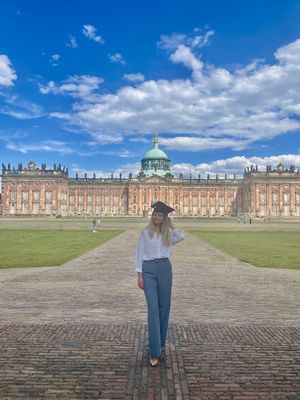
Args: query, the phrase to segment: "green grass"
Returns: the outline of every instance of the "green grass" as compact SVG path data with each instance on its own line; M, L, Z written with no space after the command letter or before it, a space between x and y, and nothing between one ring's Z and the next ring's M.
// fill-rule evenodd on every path
M65 230L41 229L37 230L33 229L24 229L20 230L12 229L0 229L0 268L29 267L58 266L68 261L77 257L109 240L122 232L121 230L99 230L95 235L89 230Z
M255 231L250 232L240 231L203 231L193 230L189 232L201 238L210 244L242 261L261 267L300 269L300 231L287 232L275 231L270 232L266 231Z

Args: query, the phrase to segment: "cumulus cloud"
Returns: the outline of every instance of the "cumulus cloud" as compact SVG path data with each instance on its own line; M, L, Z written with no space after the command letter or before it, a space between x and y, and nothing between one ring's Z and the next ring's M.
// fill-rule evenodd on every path
M214 66L200 59L194 51L195 47L189 46L185 43L177 43L169 55L171 62L185 66L191 73L190 78L169 80L163 79L142 81L133 85L127 84L114 93L108 93L86 98L78 88L78 82L73 82L71 78L60 85L53 82L39 89L43 93L66 94L83 99L74 104L72 112L64 115L58 112L51 114L65 120L70 124L92 132L94 139L99 134L110 135L112 139L116 136L138 133L147 134L156 130L181 137L194 135L200 152L202 143L205 148L220 145L234 149L243 149L259 140L265 140L300 129L300 46L298 40L281 47L275 51L275 62L269 65L262 60L253 60L248 65L240 66L230 71L223 67ZM184 141L185 149L192 151L193 147L190 139L178 139ZM94 77L95 81L88 93L94 92L99 85L99 81ZM205 137L212 140L204 142ZM168 146L173 144L169 139ZM174 42L180 40L174 37Z
M275 55L276 59L283 63L286 63L294 65L299 65L300 63L300 39L297 40L285 46L279 48L275 53Z
M68 95L75 98L89 99L100 86L104 80L99 77L89 75L75 76L70 77L64 81L58 86L54 81L50 81L46 86L40 85L40 93L45 94L50 94L48 93L57 94ZM61 113L57 113L58 116Z
M181 63L192 70L193 74L196 79L200 79L202 77L201 70L203 68L203 64L200 59L195 56L189 47L187 47L184 45L179 45L175 52L171 54L170 58L172 62L177 63Z
M12 66L10 59L5 55L0 55L0 88L3 87L9 87L14 85L14 80L18 79L17 78L16 72Z
M96 34L97 30L94 26L87 24L85 25L83 25L83 29L82 31L85 36L89 39L94 41L100 44L104 44L105 43L102 37L101 36Z
M172 170L176 175L182 174L187 177L191 174L195 177L200 174L203 179L209 174L212 178L218 174L219 178L224 178L225 174L229 177L232 177L235 173L237 177L242 177L246 167L257 166L259 171L265 171L267 165L271 165L274 169L280 162L287 168L294 164L296 168L300 168L300 155L290 154L286 155L282 155L267 157L253 157L237 156L225 159L216 160L210 163L201 163L194 165L190 163L181 163L173 165Z
M145 79L144 75L141 73L133 73L129 74L124 74L122 78L130 82L143 82Z
M120 53L116 53L112 55L108 55L108 57L112 63L118 63L123 65L127 64L126 63L123 57Z

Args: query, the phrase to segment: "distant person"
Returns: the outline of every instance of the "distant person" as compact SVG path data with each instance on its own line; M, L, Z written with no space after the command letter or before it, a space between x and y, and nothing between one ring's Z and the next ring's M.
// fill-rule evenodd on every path
M97 225L97 221L94 217L92 224L92 232L95 233L96 233Z
M176 229L172 221L168 216L174 209L159 201L152 205L154 209L149 223L140 234L136 251L136 258L135 262L138 275L138 287L144 291L147 303L148 313L149 355L150 365L154 367L158 364L159 358L163 356L167 333L171 301L172 281L172 267L169 258L172 252L172 246L185 238L180 230Z

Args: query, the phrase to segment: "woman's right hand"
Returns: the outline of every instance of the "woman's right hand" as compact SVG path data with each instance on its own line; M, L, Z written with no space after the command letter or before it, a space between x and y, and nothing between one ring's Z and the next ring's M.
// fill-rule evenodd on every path
M144 290L144 284L143 277L141 273L138 273L138 285L140 289Z

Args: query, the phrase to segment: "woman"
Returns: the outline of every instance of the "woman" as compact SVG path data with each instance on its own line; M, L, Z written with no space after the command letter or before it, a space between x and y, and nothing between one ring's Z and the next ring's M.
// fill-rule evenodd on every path
M148 308L149 355L151 367L157 365L158 361L164 350L166 340L171 302L172 276L172 266L169 260L172 250L172 246L180 241L184 239L182 232L175 228L173 223L168 216L174 209L159 201L152 205L154 209L148 226L144 229L140 235L136 252L136 270L138 273L138 284L139 288L144 290Z

